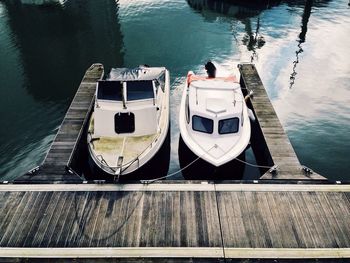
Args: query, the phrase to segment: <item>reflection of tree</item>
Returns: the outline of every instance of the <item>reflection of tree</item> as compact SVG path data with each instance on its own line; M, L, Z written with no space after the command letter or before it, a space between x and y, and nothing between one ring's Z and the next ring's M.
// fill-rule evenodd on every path
M296 58L293 62L293 71L290 76L290 89L294 85L297 73L296 71L297 65L299 62L299 56L303 51L302 45L305 41L306 39L307 27L309 19L311 15L312 6L313 4L313 0L306 0L303 14L302 19L301 28L301 32L299 35L298 45L298 49L296 52Z
M259 15L261 11L272 6L272 5L276 5L281 1L257 1L255 4L251 1L233 0L229 1L207 0L187 0L190 6L195 9L201 12L204 17L212 22L214 19L202 11L207 10L213 11L226 17L231 20L235 19L238 21L242 22L245 27L245 35L243 36L242 43L247 47L248 51L252 51L251 59L252 63L257 57L258 59L257 50L261 48L265 45L265 40L259 31L260 29L260 19ZM256 28L253 28L252 23L252 18L257 16ZM238 42L234 31L234 27L232 26L233 35L235 38L236 42Z
M258 54L257 56L256 50L259 49L264 46L265 42L264 37L259 33L260 25L260 17L258 17L255 31L254 33L252 29L251 20L247 18L244 22L246 34L244 36L242 42L245 46L247 46L248 51L252 51L251 60L252 63L255 59L258 59Z
M118 16L118 4L113 0L82 0L66 1L64 5L23 5L16 1L9 0L4 2L8 13L10 26L20 53L21 62L23 67L28 91L35 99L41 100L55 96L55 99L65 99L72 96L84 72L92 63L99 62L103 63L107 69L113 66L119 66L123 65L122 38Z

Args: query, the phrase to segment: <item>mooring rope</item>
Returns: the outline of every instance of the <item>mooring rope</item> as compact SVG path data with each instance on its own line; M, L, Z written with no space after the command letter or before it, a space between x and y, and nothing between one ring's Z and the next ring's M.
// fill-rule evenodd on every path
M163 179L168 178L177 174L181 172L186 169L192 165L202 157L210 151L215 147L217 146L215 145L212 147L207 151L200 156L199 156L194 160L188 164L184 167L175 172L172 173L165 176L160 177L158 178L147 180L141 180L139 181L143 184L149 184Z
M147 180L141 180L139 181L143 184L150 184L163 179L171 177L181 172L189 167L199 160L203 156L208 153L214 148L218 146L216 144L212 147L202 155L198 157L194 160L188 164L184 167L175 172L166 175L158 178ZM258 168L262 168L269 169L278 168L275 166L266 166L253 164L239 159L238 158L234 158L234 159L247 165L250 166Z
M263 168L270 169L274 167L275 166L266 166L254 164L241 160L237 158L234 159L249 166L257 168Z

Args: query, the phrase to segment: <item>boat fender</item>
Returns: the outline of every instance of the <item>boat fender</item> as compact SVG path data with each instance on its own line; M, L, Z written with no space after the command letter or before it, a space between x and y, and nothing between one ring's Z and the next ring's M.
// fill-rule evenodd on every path
M256 119L252 110L248 108L247 111L248 109L248 116L251 121L254 122L256 121Z

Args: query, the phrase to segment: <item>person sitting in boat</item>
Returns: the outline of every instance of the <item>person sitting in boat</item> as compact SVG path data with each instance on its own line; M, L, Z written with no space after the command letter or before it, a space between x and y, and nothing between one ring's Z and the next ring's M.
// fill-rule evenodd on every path
M239 83L235 75L233 75L225 77L216 77L216 68L214 64L210 61L209 61L205 64L205 68L208 76L207 77L198 75L195 75L191 70L187 76L187 83L189 88L191 82L194 81L211 79L229 81L231 81L235 83Z
M207 71L208 78L215 78L216 76L216 68L214 64L210 61L208 61L205 65L206 73Z

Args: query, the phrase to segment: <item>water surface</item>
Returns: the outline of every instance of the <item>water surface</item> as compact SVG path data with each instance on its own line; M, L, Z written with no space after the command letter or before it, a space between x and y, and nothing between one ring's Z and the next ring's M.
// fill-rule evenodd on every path
M100 0L68 0L54 6L38 6L14 4L10 1L0 1L0 79L1 85L0 108L1 119L0 138L0 175L2 180L14 179L42 162L86 69L94 62L104 63L106 69L123 66L131 67L142 64L167 67L171 74L172 153L169 174L179 170L177 151L179 133L177 124L179 105L185 76L189 70L204 73L203 65L209 59L229 72L238 61L253 62L257 67L268 94L302 164L333 180L349 180L350 132L350 23L348 0L330 1L326 0L312 1L284 1L269 7L249 7L206 0L187 1L149 0L126 1ZM254 169L247 167L245 178L255 178L257 174ZM254 162L254 156L248 151L246 160Z

